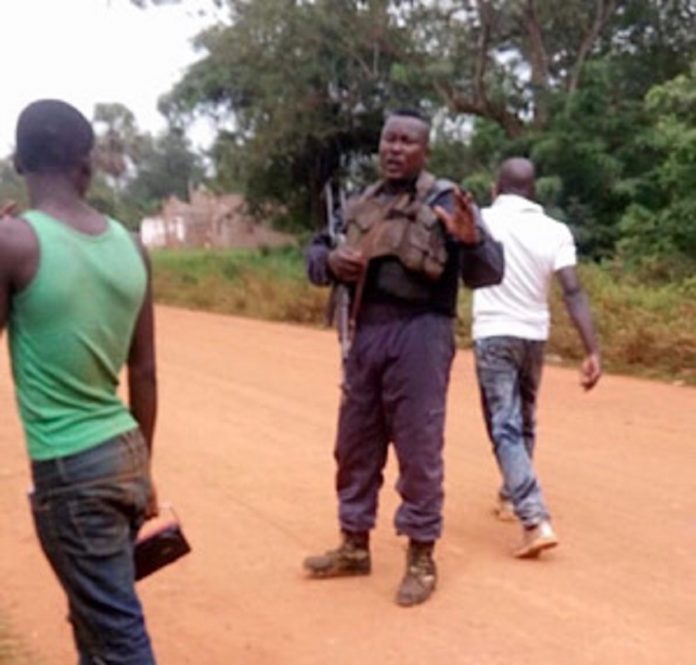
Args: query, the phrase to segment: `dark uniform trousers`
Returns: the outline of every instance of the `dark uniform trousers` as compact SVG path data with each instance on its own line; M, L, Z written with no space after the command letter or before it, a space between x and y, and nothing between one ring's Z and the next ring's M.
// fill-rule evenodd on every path
M339 520L343 531L364 532L374 527L389 442L393 442L398 461L399 474L396 488L402 500L395 517L396 531L418 541L434 541L440 536L442 527L443 483L443 445L446 399L450 370L455 350L452 317L436 313L404 313L387 306L367 305L361 314L350 354L346 362L335 455L337 463L337 490L339 501Z

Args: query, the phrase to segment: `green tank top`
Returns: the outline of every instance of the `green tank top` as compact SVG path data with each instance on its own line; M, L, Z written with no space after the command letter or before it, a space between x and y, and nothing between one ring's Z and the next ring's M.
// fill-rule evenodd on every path
M37 235L40 259L36 274L27 287L13 297L9 320L9 344L20 415L24 426L30 459L35 460L53 459L82 451L138 426L117 393L120 372L126 362L135 323L143 302L147 280L145 264L133 240L123 226L109 218L105 232L94 236L82 233L40 211L30 211L22 215Z

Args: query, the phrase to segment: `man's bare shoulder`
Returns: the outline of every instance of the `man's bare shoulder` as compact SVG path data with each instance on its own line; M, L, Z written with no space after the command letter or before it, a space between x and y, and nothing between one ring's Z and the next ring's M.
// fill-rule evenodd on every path
M35 260L38 252L38 243L34 232L26 221L17 217L6 216L0 219L0 259L4 265L8 267L24 265L26 261Z

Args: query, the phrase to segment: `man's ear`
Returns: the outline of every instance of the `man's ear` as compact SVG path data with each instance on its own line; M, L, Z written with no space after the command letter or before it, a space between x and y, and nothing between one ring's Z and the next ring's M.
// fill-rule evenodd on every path
M77 185L79 191L82 196L85 196L90 186L93 174L93 168L90 158L82 159L76 169Z
M81 173L86 180L91 180L93 176L93 167L91 159L85 159L82 163L80 167Z
M20 175L23 175L23 169L17 153L14 153L13 158L13 163L16 173Z

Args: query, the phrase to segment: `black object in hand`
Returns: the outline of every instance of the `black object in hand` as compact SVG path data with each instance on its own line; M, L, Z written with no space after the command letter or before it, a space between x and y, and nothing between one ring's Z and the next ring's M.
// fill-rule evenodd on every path
M191 551L191 547L185 537L179 523L175 522L169 524L150 534L136 541L134 552L135 572L135 580L139 580L172 563Z

